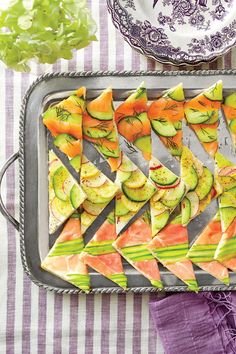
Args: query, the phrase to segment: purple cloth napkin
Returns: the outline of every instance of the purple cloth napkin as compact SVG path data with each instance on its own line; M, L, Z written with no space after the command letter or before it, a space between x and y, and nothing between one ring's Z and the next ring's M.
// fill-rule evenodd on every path
M203 292L198 294L194 293L185 293L170 295L165 298L153 300L149 304L152 317L163 344L165 354L229 354L236 353L236 294L229 292Z

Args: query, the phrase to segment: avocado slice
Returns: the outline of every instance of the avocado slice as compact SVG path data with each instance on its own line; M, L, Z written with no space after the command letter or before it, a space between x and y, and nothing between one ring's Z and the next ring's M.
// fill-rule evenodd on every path
M73 184L75 185L71 188L70 195L70 199L71 203L75 210L76 209L77 209L83 201L84 199L84 195L81 190L78 186L77 184Z
M131 173L130 177L123 182L128 188L132 188L134 189L142 187L146 182L147 181L147 177L139 170L136 170Z
M195 190L200 200L204 199L210 192L212 188L214 181L214 180L213 176L211 172L208 168L204 166L203 169L203 173L201 177L199 178L197 186Z
M63 201L69 200L68 199L69 195L68 194L66 189L65 191L65 186L68 191L69 191L70 185L71 187L73 183L74 185L74 181L69 178L70 176L69 172L63 167L65 166L61 166L55 171L52 177L52 183L53 187L56 197Z
M204 96L208 98L209 100L214 101L222 101L223 99L223 85L222 80L219 80L218 82L207 89L203 91Z
M152 154L151 153L152 148L151 143L151 137L150 135L147 135L140 137L136 139L133 143L138 149L146 153Z
M155 214L152 218L152 234L153 236L157 234L159 231L165 227L168 221L170 214L168 210L165 210L164 212L155 216Z
M236 109L236 92L233 93L225 98L224 104L231 107Z
M160 164L160 165L155 167L151 167L150 170L149 175L152 180L156 183L161 186L168 186L172 185L178 180L178 176L174 174L174 173L164 166Z
M233 221L235 219L236 215L236 208L232 207L220 207L220 211L222 226L222 230L223 232L227 230L227 229Z
M153 130L157 133L155 134L160 135L166 137L172 137L176 135L177 133L177 132L173 124L174 123L169 122L165 120L161 121L162 120L152 120L151 123Z
M191 204L188 198L185 197L182 201L181 204L182 221L182 225L185 226L187 225L190 219L191 215Z
M195 132L201 142L206 143L212 142L217 140L217 129L215 128L208 127L204 128L202 127L201 129L195 130Z
M187 198L190 202L191 211L190 216L191 219L197 215L199 211L199 198L196 192L194 191L190 192L188 192L186 196Z
M156 190L156 188L147 180L145 184L140 188L132 189L134 188L128 188L124 183L122 186L122 190L126 197L132 201L137 202L144 202L148 201L155 192Z
M78 155L74 157L70 160L70 165L74 168L76 172L79 172L81 168L81 157L82 156Z
M117 199L119 198L116 199L115 208L115 216L118 217L123 216L129 213L130 211L124 204L122 199L121 198Z
M231 120L229 124L230 131L234 134L236 134L236 118L232 120Z
M190 165L186 166L186 171L185 168L181 176L185 183L188 187L189 191L193 191L196 187L198 183L198 177L197 172L194 166L189 164Z

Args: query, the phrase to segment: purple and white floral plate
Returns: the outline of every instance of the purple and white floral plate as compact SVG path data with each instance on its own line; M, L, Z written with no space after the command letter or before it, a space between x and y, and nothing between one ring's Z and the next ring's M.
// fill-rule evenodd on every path
M169 62L176 65L194 65L203 62L211 61L216 57L224 54L236 44L236 0L107 0L108 8L111 14L114 25L118 28L128 43L140 52L149 57L164 63Z

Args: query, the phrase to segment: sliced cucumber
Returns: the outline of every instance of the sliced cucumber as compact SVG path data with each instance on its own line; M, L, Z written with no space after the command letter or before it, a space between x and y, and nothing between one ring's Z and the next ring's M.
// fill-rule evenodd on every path
M178 179L178 175L177 177L174 173L164 166L162 165L158 165L160 166L152 167L150 168L149 175L152 180L159 185L164 186L168 186L174 184Z
M102 145L96 144L97 148L100 152L102 154L107 157L111 157L118 158L120 155L120 151L119 149L115 149L113 150L108 148L104 145Z
M177 121L173 122L173 124L176 130L181 130L182 128L182 121L180 120L181 121Z
M219 80L218 82L207 89L203 92L204 96L208 98L209 100L214 101L222 101L223 99L223 87L222 80Z
M88 200L95 204L106 203L110 202L111 198L107 198L102 196L97 193L98 188L93 188L85 186L82 186L83 191L86 193L87 197Z
M95 165L89 161L88 160L84 162L84 160L82 161L81 170L81 179L87 178L91 178L97 175L99 171Z
M181 201L186 191L186 189L185 184L181 181L179 185L176 188L170 189L169 188L161 199L161 202L166 206L169 208L175 208Z
M224 104L231 107L236 109L236 92L233 93L225 98Z
M103 129L99 129L94 127L88 128L90 127L83 127L83 132L86 136L94 138L102 138L106 137L110 134L110 130Z
M201 177L199 178L197 187L196 187L195 191L197 194L200 200L204 199L210 192L212 188L214 181L214 180L213 176L211 172L208 168L204 166L203 169L203 173Z
M234 119L230 121L229 125L230 131L234 134L236 134L236 119Z
M89 201L90 200L85 200L83 203L83 209L89 214L96 216L98 216L105 207L106 207L107 203L95 204Z
M109 140L111 142L117 142L118 138L118 135L116 129L114 129L106 136L107 140Z
M236 179L230 176L219 176L218 174L217 179L220 185L223 189L226 192L230 190L235 187L236 187Z
M124 204L122 199L121 198L117 199L119 198L116 199L115 210L115 216L118 217L123 216L129 213L130 211Z
M108 91L109 93L111 92L111 88L107 88L109 89L104 90L99 97L92 101L87 104L87 111L90 115L92 117L99 120L112 120L113 118L113 114L114 110L112 104L112 98L107 99L107 95Z
M155 236L161 229L165 227L168 221L170 214L168 210L167 210L162 213L152 217L152 235Z
M216 123L219 119L219 115L217 110L213 110L215 111L212 111L212 114L210 118L208 118L210 119L206 121L205 124L212 124Z
M148 181L144 184L144 186L143 187L135 189L129 188L124 184L122 186L122 190L126 197L132 201L137 202L144 202L148 201L155 192L156 190L154 186Z
M83 192L76 183L71 189L70 194L70 200L72 205L76 210L79 207L85 198L85 196Z
M130 177L126 180L123 183L129 188L135 189L138 188L142 187L146 182L147 181L147 177L139 170L137 170L132 172Z
M182 221L182 225L187 225L190 219L191 215L191 204L188 198L185 197L182 201L181 204Z
M69 173L64 166L61 166L54 172L52 181L53 187L55 194L60 200L65 201L68 199L70 190L73 184L75 183Z
M124 195L122 195L121 199L123 204L128 210L133 212L137 212L140 208L141 207L140 202L135 202L131 201Z
M166 91L163 95L163 97L169 97L174 100L180 102L185 100L185 97L182 83L181 83L176 86Z
M198 183L198 177L197 172L194 167L193 165L188 165L185 171L185 168L181 176L187 186L189 190L190 191L194 190L196 187Z
M191 206L191 213L190 217L191 219L197 215L199 210L199 199L195 191L191 192L188 192L186 196L190 202Z
M177 132L173 124L167 121L163 120L164 121L156 120L152 120L151 123L153 130L159 135L167 137L172 137L176 135L177 133Z
M187 122L191 124L199 124L204 123L210 119L212 118L214 111L211 110L207 111L199 111L198 109L190 108L185 108L185 114Z
M56 136L53 142L55 146L57 146L59 149L62 145L66 144L71 143L77 140L71 135L67 134L60 134Z
M205 143L212 142L217 140L217 128L213 128L207 127L206 128L202 128L195 131L196 134L201 142Z

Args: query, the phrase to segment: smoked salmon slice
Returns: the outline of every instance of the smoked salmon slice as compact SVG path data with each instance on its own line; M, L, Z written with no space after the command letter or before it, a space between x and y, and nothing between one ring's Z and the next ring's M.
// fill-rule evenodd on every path
M222 236L222 232L220 215L218 211L214 217L208 224L201 233L196 239L189 250L187 256L191 261L204 270L228 286L230 281L227 267L220 263L214 259L215 252L220 241Z
M136 220L131 224L126 231L119 236L113 244L116 249L135 269L146 277L151 283L154 286L161 289L163 286L161 280L158 266L156 261L154 257L148 249L148 244L151 240L152 237L151 233L150 220L150 216L146 211L142 216Z
M127 288L127 278L124 272L121 257L120 255L112 245L117 236L116 232L114 212L113 210L107 217L105 221L95 234L92 239L88 242L80 255L80 260L85 264L89 266L110 280L114 282L120 286L125 289Z
M67 222L64 227L60 235L46 257L42 262L41 267L47 271L78 287L84 291L89 293L90 283L90 278L87 269L86 265L79 259L79 255L84 247L84 242L81 233L80 221L80 217L78 213L74 213L71 217Z
M150 122L147 115L147 108L148 110L147 101L148 103L147 95L147 91L143 81L136 91L129 96L115 111L115 119L117 126L118 131L128 142L133 143L136 147L142 151L143 155L146 160L151 160L151 127Z
M93 144L101 155L106 159L110 166L112 171L116 171L119 166L121 162L121 153L119 145L119 140L116 126L114 118L114 111L112 93L112 89L109 87L100 94L100 96L88 103L86 109L83 113L83 127L82 125L84 139L85 139Z
M194 291L198 291L198 285L195 276L193 268L192 263L187 257L188 249L188 235L187 228L182 225L181 215L179 215L160 231L151 241L148 245L148 248L155 258L167 268L172 273L186 284L187 284L189 290Z
M188 124L193 130L204 148L213 158L218 149L217 129L219 120L219 110L223 99L222 86L222 82L221 80L212 86L206 89L201 93L195 97L186 102L184 106L185 117Z
M182 83L166 91L161 97L156 100L152 102L148 110L148 116L151 123L152 128L167 149L171 154L177 158L181 157L183 144L182 141L183 132L182 131L182 123L184 116L184 102L185 98Z
M43 121L44 125L48 128L54 138L54 144L65 154L70 158L77 156L81 156L83 148L82 143L82 115L85 109L85 101L86 91L85 87L81 87L70 96L66 99L53 106L49 107L46 112L43 113Z

